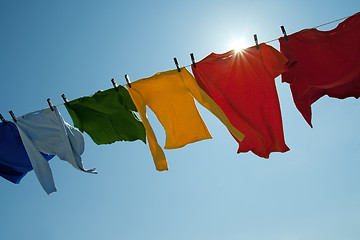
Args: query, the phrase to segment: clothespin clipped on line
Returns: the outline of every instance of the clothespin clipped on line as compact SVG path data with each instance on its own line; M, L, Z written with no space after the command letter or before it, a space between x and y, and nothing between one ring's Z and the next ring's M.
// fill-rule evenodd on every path
M111 81L116 91L118 92L118 86L114 78L112 78Z
M131 82L128 75L126 73L125 76L126 81L130 88L131 88Z
M9 112L11 116L15 123L17 122L16 118L12 110L9 111Z
M181 70L179 66L178 62L176 58L174 58L174 61L177 68L178 72L181 72Z
M254 34L254 39L257 51L258 49L259 51L259 46L258 41L257 34Z
M280 26L281 29L285 39L285 41L288 41L288 37L286 32L284 26Z
M47 101L51 110L54 111L54 107L49 97L47 100Z
M0 113L0 118L3 123L6 123L6 121L2 115Z
M63 99L66 105L70 104L69 103L68 99L66 98L65 94L62 94L61 96Z
M196 68L196 65L194 55L192 52L190 55L193 67Z

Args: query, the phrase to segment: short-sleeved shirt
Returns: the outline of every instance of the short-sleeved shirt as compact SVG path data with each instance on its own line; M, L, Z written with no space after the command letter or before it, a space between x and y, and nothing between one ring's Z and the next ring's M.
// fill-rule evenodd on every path
M261 157L268 158L271 152L284 152L290 150L285 143L280 106L274 79L284 71L287 60L282 54L272 47L265 44L260 44L258 49L251 47L238 52L233 50L223 54L217 54L213 53L191 67L198 85L219 105L233 126L245 135L244 141L239 142L238 153L250 151Z
M335 29L328 31L320 31L316 29L306 29L288 36L288 42L283 37L279 39L280 45L280 51L287 57L289 61L287 65L289 71L282 73L282 82L289 83L295 105L309 125L312 127L311 119L312 117L311 105L323 96L327 95L334 98L343 99L349 97L360 98L360 15L359 13L341 22Z
M103 91L99 91L92 96L82 97L71 101L65 105L73 121L75 127L79 128L80 131L88 133L89 135L96 144L110 144L116 141L134 141L139 139L145 143L146 141L146 137L145 128L134 112L137 110L126 88L120 85L117 92L114 88Z

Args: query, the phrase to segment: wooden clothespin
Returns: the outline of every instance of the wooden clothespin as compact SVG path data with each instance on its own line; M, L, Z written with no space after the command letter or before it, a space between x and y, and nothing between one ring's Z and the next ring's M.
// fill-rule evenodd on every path
M52 111L54 111L54 107L49 97L47 100L49 106Z
M116 91L118 91L118 87L117 83L116 83L114 78L112 78L111 81Z
M258 49L259 51L259 46L258 41L257 34L254 34L254 39L257 51Z
M6 123L6 121L2 115L0 113L0 118L3 123Z
M125 76L126 81L130 88L131 88L131 82L128 75L126 73Z
M196 65L194 55L192 52L190 55L193 67L196 68Z
M181 72L181 68L180 70L178 62L176 58L174 58L174 61L177 68L178 72Z
M9 112L11 116L15 123L17 122L16 118L12 110L9 111Z
M66 98L65 94L62 94L61 96L63 99L66 105L70 104L69 103L68 99Z
M288 41L288 37L286 32L284 26L282 26L280 27L284 36L285 41Z

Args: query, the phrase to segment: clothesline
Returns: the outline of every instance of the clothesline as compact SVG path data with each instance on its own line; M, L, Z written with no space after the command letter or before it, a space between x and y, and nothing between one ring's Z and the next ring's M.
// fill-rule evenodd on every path
M279 37L280 51L264 43L259 45L255 34L256 47L247 48L243 54L234 55L234 50L221 54L212 53L197 63L191 53L192 66L192 75L184 66L180 69L175 58L176 69L161 72L149 77L138 80L131 84L127 76L128 89L112 80L114 88L96 92L93 96L80 97L69 102L63 93L64 104L72 120L74 127L65 122L55 106L48 100L49 108L36 111L17 118L9 111L15 122L0 123L1 147L6 151L0 151L0 176L14 183L18 183L29 171L34 170L39 182L48 194L56 190L50 167L47 161L55 155L68 162L74 167L85 172L96 173L93 169L84 169L81 158L84 151L84 138L82 133L86 132L97 145L110 144L119 141L132 141L141 140L148 145L157 171L169 170L163 149L176 149L195 142L212 138L196 107L194 99L219 119L239 145L237 153L245 153L250 151L262 158L268 158L272 152L284 153L290 150L285 142L280 105L274 79L281 74L282 82L289 83L295 105L311 128L311 104L326 95L333 98L344 99L350 97L360 98L359 67L360 14L353 14L332 30L321 32L314 28L302 30L290 35L292 41L288 41L286 31L281 27L284 37ZM166 132L165 147L160 146L146 113L148 106L156 116ZM226 74L226 84L222 81Z
M328 25L345 19L355 15L360 14L360 13L354 13L356 14L349 15L345 17L340 18L335 20L333 20L329 22L318 25L311 28L305 29L302 31L307 31L313 29L314 29ZM269 40L262 43L266 44L279 40L279 38L277 38L275 39ZM223 55L221 56L205 60L204 62L208 61L221 57L225 56ZM54 105L57 107L64 105L66 103L60 103L62 104ZM183 66L186 68L191 67L192 64L191 64ZM120 86L126 86L124 85L120 84L122 85Z
M311 28L305 29L302 31L307 31L309 30L318 28L324 26L340 21L355 15L359 14L360 13L355 13L357 14L349 15L349 16L338 19L322 24L316 26ZM264 42L265 44L273 42L278 40L280 38L278 38Z
M307 31L311 29L315 29L323 26L329 25L329 24L337 22L358 14L360 14L360 13L355 13L355 14L340 18L320 25L312 27L312 28L305 29L302 31ZM268 41L262 42L265 44L273 42L279 40L279 38L275 38L277 39L273 39ZM215 57L215 58L208 59L204 61L204 62L212 60L217 58L219 57ZM189 67L193 64L188 65L184 66L185 67ZM221 57L223 57L222 55Z

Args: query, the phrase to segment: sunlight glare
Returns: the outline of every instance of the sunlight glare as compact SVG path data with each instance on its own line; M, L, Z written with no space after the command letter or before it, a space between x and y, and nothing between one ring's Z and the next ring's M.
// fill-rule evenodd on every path
M244 40L241 38L234 40L233 41L231 44L231 49L233 49L237 52L241 52L245 47L246 49L246 44Z

